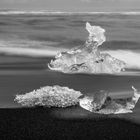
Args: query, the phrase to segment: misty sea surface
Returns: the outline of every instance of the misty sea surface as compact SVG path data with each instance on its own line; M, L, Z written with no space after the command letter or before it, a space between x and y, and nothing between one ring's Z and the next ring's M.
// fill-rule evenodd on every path
M84 94L92 94L100 90L107 90L113 98L131 97L133 94L132 85L140 91L140 14L104 14L94 14L31 14L0 14L0 108L16 108L21 106L14 102L15 94L23 94L47 85L51 86L55 85L66 86L82 92ZM110 53L111 55L128 63L128 67L125 72L124 72L119 75L114 75L74 74L64 74L59 72L48 70L47 63L54 57L57 52L67 50L84 44L88 36L88 33L85 28L85 25L87 21L92 25L100 26L106 30L105 34L107 39L104 44L98 48L101 50ZM81 110L77 107L74 109L65 109L60 111L66 117L80 117L89 114L85 111ZM132 114L124 114L124 118L126 116L140 122L140 100L136 106ZM55 113L53 114L57 114L57 108Z

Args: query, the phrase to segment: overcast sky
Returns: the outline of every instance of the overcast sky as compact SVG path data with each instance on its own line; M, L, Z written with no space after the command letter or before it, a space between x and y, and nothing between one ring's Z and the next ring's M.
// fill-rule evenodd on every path
M6 9L23 10L47 10L64 11L78 12L81 11L81 12L88 11L139 11L140 9L140 0L0 0L0 9Z

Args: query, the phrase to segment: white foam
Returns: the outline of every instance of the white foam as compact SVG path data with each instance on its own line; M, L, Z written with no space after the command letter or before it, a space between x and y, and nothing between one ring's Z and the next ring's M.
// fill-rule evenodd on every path
M17 55L22 56L39 57L50 57L54 56L59 52L63 50L67 50L63 48L59 48L53 47L53 45L57 45L57 42L41 42L37 41L23 40L0 40L0 53L3 53L9 55Z
M99 14L110 15L114 14L112 15L116 14L114 15L140 15L140 11L133 11L123 12L125 11L117 12L70 12L54 11L40 10L38 11L0 11L0 15L18 15L22 14L27 15L27 14L36 15L60 15L58 14L63 15L80 15L84 14L91 15L97 15Z
M54 56L60 51L56 49L54 52L54 50L40 49L27 48L23 48L11 47L0 47L0 53L9 54L23 56L38 57L49 57Z
M123 61L127 64L127 68L136 69L140 69L140 50L136 52L137 51L125 50L105 50L107 51L102 51L108 53L112 56Z

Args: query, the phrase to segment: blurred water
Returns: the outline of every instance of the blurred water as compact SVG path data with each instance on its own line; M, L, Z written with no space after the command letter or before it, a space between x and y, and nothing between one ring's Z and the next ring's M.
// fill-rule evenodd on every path
M110 14L106 15L100 14L92 15L75 15L77 14L71 15L26 15L0 15L0 40L4 45L4 41L9 41L6 45L12 44L13 47L18 45L20 47L46 48L48 46L69 48L74 47L77 45L81 45L85 40L88 34L85 28L85 24L87 21L94 25L98 25L106 29L107 42L103 48L116 49L139 49L140 28L140 15L122 15L118 14L114 15Z

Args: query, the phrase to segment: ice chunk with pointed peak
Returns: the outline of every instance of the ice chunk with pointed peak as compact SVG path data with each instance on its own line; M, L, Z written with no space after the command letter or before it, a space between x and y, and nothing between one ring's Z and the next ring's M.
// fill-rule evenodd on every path
M102 44L102 43L106 41L105 34L104 36L105 30L99 26L91 26L90 23L87 22L86 24L86 28L89 33L89 34L88 40L91 42L97 42L98 46Z
M81 92L73 90L74 89L70 89L67 87L62 87L55 85L57 86L46 86L41 88L25 94L21 95L16 95L15 101L16 101L23 106L38 106L55 107L65 107L75 105L78 103L79 103L79 97L82 95Z
M106 53L100 53L99 49L98 51L98 46L102 44L106 39L104 35L105 30L98 26L92 26L88 23L86 23L86 29L88 30L89 34L89 36L84 45L77 48L72 49L66 52L62 52L56 55L55 60L51 60L50 64L48 64L48 67L52 70L60 71L66 73L108 73L117 73L123 70L124 70L125 64L123 61L117 59Z
M108 94L102 94L101 98L99 95L100 100L100 108L95 106L96 102L95 103L95 98L94 96L90 97L91 96L85 96L84 98L80 99L80 106L85 109L91 112L102 114L115 114L128 113L132 113L132 110L135 106L137 102L140 97L140 95L136 89L132 86L133 91L134 89L134 93L133 97L124 99L112 99L108 96L105 96ZM101 101L102 99L103 101L102 103Z

